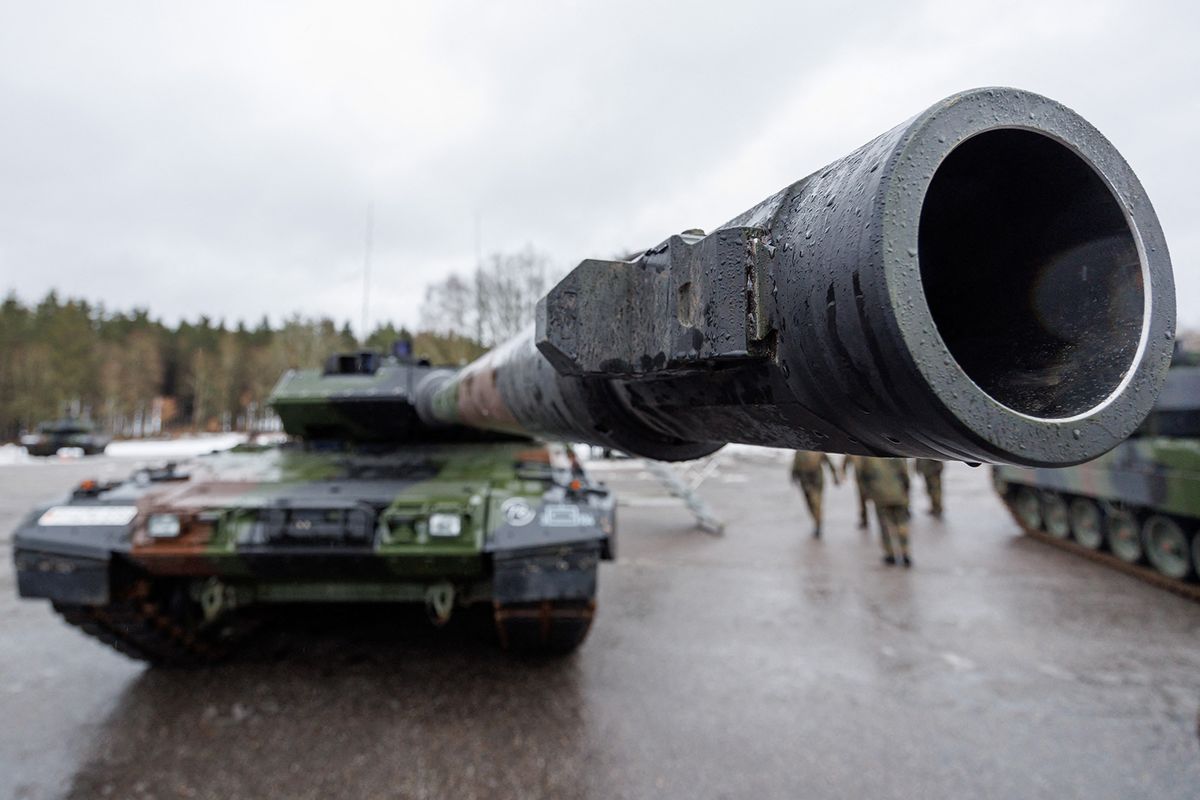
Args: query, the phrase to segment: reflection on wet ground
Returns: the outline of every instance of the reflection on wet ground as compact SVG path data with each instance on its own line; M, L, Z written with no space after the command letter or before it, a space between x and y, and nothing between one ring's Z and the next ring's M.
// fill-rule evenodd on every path
M989 490L987 472L955 465L947 473L948 518L940 523L918 513L914 523L914 570L883 568L874 536L853 528L853 501L847 486L829 492L825 539L813 541L782 462L733 458L705 484L705 495L730 525L724 538L696 532L681 507L666 503L633 463L609 471L611 485L622 492L620 561L602 569L598 623L580 653L558 661L516 661L495 649L486 617L459 616L444 630L388 609L288 610L232 662L201 671L147 670L60 625L43 604L16 602L8 568L0 573L0 797L430 797L894 797L937 796L1194 797L1200 778L1197 715L1200 699L1200 607L1019 536ZM76 466L0 468L0 528L6 536L22 503L78 480Z
M74 777L70 797L162 795L232 797L520 796L529 792L543 796L578 796L584 746L580 675L575 661L523 662L502 656L491 641L486 618L467 619L438 632L426 627L420 617L397 620L394 610L357 608L349 621L340 615L288 613L230 663L206 671L148 670L129 683L102 726L97 745Z

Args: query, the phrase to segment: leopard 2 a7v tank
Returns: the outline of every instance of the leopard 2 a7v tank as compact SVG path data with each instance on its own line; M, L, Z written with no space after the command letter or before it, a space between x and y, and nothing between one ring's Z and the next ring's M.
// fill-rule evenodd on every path
M1195 355L1179 351L1155 409L1131 438L1100 458L1073 467L1029 469L1006 466L994 467L994 486L1019 526L1032 536L1117 567L1183 595L1200 601L1200 426L1200 366Z
M687 230L627 261L585 260L538 303L535 326L458 371L429 371L393 381L376 369L352 398L334 387L353 378L334 369L306 406L312 376L284 382L276 402L291 430L313 443L345 435L387 446L392 425L416 434L399 455L372 454L367 441L340 461L317 449L271 451L259 464L265 475L236 481L232 465L174 487L99 487L30 516L16 536L21 592L54 599L75 621L128 644L127 626L182 641L196 640L197 624L252 600L411 592L437 610L449 596L492 598L503 630L530 639L578 643L590 605L594 559L611 550L610 497L584 480L570 481L530 440L583 442L660 460L696 459L730 442L867 455L909 456L1039 466L1079 464L1109 451L1141 424L1156 398L1170 362L1175 310L1171 262L1157 217L1135 174L1114 147L1081 117L1053 100L1015 89L985 88L949 97L708 233ZM462 464L443 436L485 451ZM403 493L439 479L443 488L410 503ZM285 482L304 488L278 504L271 496ZM512 447L502 470L495 459L500 447ZM481 441L468 429L508 437ZM333 565L345 579L329 589Z
M614 500L604 488L590 481L568 448L515 435L421 423L412 402L421 381L448 373L425 364L369 352L330 357L323 370L290 371L277 384L271 400L293 442L213 454L174 468L139 472L126 482L103 485L87 482L69 496L34 512L17 531L14 544L19 591L23 596L48 598L67 620L129 655L160 663L188 663L220 657L240 638L262 606L279 603L424 603L434 623L446 622L458 606L490 605L502 645L520 651L568 652L584 640L594 611L598 562L614 553Z
M38 425L35 433L25 435L20 438L20 444L24 446L30 455L39 456L53 456L64 448L74 450L85 455L93 455L103 453L106 447L111 441L111 437L97 431L95 425L89 420L76 417L65 417L57 420L43 422Z

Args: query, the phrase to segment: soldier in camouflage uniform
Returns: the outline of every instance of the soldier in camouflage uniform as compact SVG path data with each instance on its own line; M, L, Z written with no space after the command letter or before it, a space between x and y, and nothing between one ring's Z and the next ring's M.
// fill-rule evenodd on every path
M812 451L796 451L791 470L791 480L800 486L814 522L813 537L817 539L821 536L823 480L824 468L828 468L836 484L841 481L834 466L825 453Z
M842 479L846 479L848 470L853 468L859 515L858 527L865 530L868 526L868 514L866 493L862 478L861 464L864 458L863 456L845 455L842 460L840 467L840 472Z
M893 565L897 562L897 553L904 566L911 566L908 529L909 517L909 491L910 485L906 460L901 458L863 458L860 468L868 499L874 504L881 530L881 540L884 551L884 564Z
M924 478L926 490L931 503L929 513L938 519L943 515L942 492L942 475L944 464L940 460L918 458L914 460L915 471Z

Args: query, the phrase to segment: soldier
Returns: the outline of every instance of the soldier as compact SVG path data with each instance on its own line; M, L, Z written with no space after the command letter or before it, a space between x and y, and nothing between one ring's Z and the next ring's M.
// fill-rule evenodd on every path
M928 513L937 518L941 518L943 513L942 496L942 475L944 464L938 460L917 458L915 462L915 469L924 479L926 490L931 503Z
M853 468L859 514L858 527L865 530L868 526L868 520L867 501L862 477L861 464L864 458L863 456L845 455L842 460L840 467L840 472L842 479L846 479L848 469Z
M909 513L909 490L910 486L906 459L900 458L863 458L860 468L868 499L874 504L881 531L881 540L884 551L883 563L893 566L897 560L897 549L901 563L906 567L911 566L908 531Z
M828 467L836 485L841 481L834 466L825 453L810 451L796 451L791 470L792 481L799 484L814 522L813 537L820 538L821 534L823 481L823 467Z

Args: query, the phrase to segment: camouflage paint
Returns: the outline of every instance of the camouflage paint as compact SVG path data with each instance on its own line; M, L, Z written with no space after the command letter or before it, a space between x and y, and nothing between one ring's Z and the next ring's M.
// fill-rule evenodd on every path
M498 373L517 346L520 339L514 339L502 346L488 352L459 372L436 392L432 405L434 412L440 420L444 422L522 435L524 430L503 398L497 382Z
M550 446L524 442L414 447L379 453L314 452L293 446L216 454L195 460L189 479L142 486L131 480L83 501L90 505L136 506L136 517L125 529L108 530L106 544L93 554L97 559L118 551L152 576L195 579L216 578L227 584L247 586L259 601L310 599L331 600L409 599L434 582L453 581L464 598L486 599L493 552L601 541L610 550L613 531L611 498L607 494L566 496L554 478ZM263 515L288 514L292 524L319 526L321 514L360 514L371 526L362 541L345 541L344 536L303 541L286 535L267 540L250 535ZM30 516L16 534L17 547L31 553L59 547L47 547L39 521L44 508ZM180 535L155 539L147 529L152 516L169 514L180 518ZM429 519L434 514L454 514L462 524L459 535L440 537L430 534ZM569 525L548 529L532 539L551 510L583 507ZM515 498L530 510L514 527L504 508ZM94 535L95 527L72 532L78 538Z
M1200 526L1200 439L1155 437L1130 440L1095 460L1073 467L1054 469L1048 468L1028 469L1004 466L995 468L996 480L1003 484L1026 485L1034 488L1093 498L1115 504L1149 509L1174 515Z

